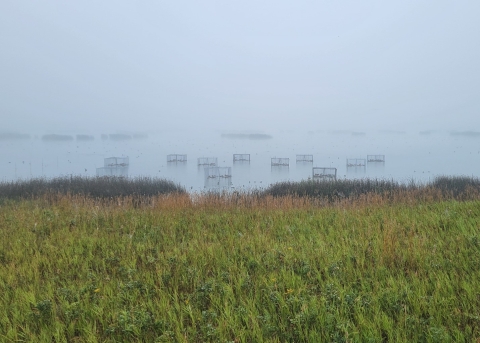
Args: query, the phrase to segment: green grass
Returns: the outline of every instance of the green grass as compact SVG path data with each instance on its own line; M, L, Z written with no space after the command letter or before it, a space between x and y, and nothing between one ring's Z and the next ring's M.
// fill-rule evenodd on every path
M173 194L154 197L135 207L129 197L102 200L79 196L59 196L53 202L42 199L4 202L0 207L0 227L2 231L0 256L0 341L9 342L386 342L471 342L480 338L480 200L460 201L419 196L412 190L393 199L377 194L367 198L320 207L316 201L292 196L200 195Z

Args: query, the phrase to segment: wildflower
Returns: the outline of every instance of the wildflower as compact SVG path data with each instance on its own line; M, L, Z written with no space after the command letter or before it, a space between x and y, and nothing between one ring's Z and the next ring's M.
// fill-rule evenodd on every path
M287 295L288 295L294 292L294 290L290 288L288 288L285 293Z
M96 293L100 292L101 289L100 288L96 288L94 291L94 293Z
M289 249L290 251L294 249L292 247L288 247L288 251Z
M189 300L187 299L184 301L187 306L189 304Z

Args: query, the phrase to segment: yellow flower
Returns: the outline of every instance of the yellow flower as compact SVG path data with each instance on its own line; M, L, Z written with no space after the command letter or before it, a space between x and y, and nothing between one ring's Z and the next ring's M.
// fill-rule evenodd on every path
M295 291L293 289L289 288L288 288L285 293L286 294L288 295L289 294L293 293Z
M100 292L101 289L99 288L97 288L93 291L96 293Z

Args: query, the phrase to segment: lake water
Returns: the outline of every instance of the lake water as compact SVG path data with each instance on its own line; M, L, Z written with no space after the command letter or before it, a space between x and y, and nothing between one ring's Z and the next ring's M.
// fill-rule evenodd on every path
M149 176L170 179L191 191L222 187L233 189L263 188L274 182L290 180L297 181L312 177L312 167L328 167L337 168L337 178L372 178L393 179L403 182L411 180L426 182L439 175L462 175L479 177L480 171L480 138L455 135L445 132L433 132L428 134L393 132L368 132L364 133L316 131L304 132L268 132L272 139L235 139L222 137L221 131L199 132L178 131L150 134L148 138L119 141L101 139L99 134L91 141L46 142L38 138L23 140L0 140L0 177L2 182L37 177L53 177L71 175L96 176L96 168L103 167L104 158L115 156L129 156L128 177ZM216 157L220 167L231 167L231 179L205 180L204 168L196 164L199 157ZM385 155L385 163L367 163L365 168L347 168L346 158L366 159L368 155ZM187 163L167 163L168 154L187 154ZM289 158L289 167L271 167L272 157ZM233 163L233 154L250 154L250 163ZM313 155L313 163L296 163L296 154Z

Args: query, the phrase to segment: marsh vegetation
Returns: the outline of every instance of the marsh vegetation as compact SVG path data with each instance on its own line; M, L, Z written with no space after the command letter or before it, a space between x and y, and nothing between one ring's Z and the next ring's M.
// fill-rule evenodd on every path
M0 244L0 335L2 341L111 342L424 342L475 341L480 338L480 298L480 204L478 179L445 177L430 185L400 185L389 181L366 181L358 184L323 182L281 185L250 193L188 193L177 191L143 197L143 202L133 201L134 195L107 197L84 196L89 192L66 192L62 182L56 181L59 196L40 195L32 198L32 189L46 187L32 183L24 199L5 199L0 206L0 223L3 238ZM78 187L86 180L78 179Z
M27 180L22 180L0 183L0 199L26 199L39 198L50 195L77 195L95 198L106 198L130 196L151 196L170 193L184 193L185 189L171 181L159 178L143 177L132 178L118 177L93 177L71 176L65 176L50 179L42 178L34 178Z

